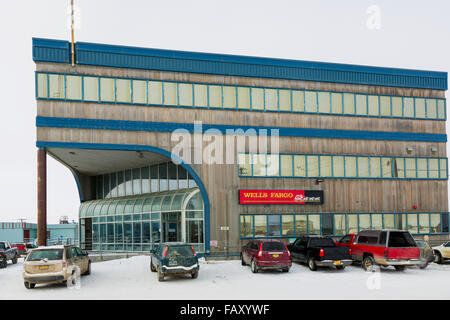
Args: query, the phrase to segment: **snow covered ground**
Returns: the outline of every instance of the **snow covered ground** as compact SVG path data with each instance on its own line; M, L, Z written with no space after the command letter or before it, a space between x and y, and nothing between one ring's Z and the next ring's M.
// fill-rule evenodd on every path
M248 266L244 267L240 265L240 261L202 261L198 280L187 277L166 277L165 282L157 282L156 274L149 271L149 256L138 256L132 258L93 263L91 275L81 277L80 288L67 288L62 285L38 285L34 290L28 290L24 287L22 277L22 258L16 265L8 264L7 269L0 269L0 299L156 299L238 299L361 299L450 299L450 264L444 265L431 264L425 269L408 269L403 272L398 272L393 269L382 269L380 273L370 274L364 272L360 266L350 266L342 271L331 269L320 269L313 273L304 265L294 263L289 273L273 272L261 272L253 275Z

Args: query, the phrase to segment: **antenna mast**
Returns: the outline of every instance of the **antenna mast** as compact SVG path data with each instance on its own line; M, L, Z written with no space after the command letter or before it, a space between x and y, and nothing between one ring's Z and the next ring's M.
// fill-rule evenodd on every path
M72 67L76 66L75 65L74 54L75 56L74 49L74 0L71 0L71 55Z

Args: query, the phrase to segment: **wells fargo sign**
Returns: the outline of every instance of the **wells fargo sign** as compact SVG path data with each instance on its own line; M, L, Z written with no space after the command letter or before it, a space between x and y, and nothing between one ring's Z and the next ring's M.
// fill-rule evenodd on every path
M239 203L242 204L323 204L323 190L239 190Z

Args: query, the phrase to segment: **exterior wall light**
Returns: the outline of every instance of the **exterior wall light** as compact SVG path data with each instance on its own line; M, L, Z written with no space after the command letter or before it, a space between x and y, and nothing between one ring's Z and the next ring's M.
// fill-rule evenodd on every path
M432 150L430 151L434 153L437 152L437 148L433 146L430 148Z
M414 149L413 147L409 146L407 146L406 149L407 153L411 153Z
M317 185L325 180L321 179L316 179L315 184L316 182L316 186Z

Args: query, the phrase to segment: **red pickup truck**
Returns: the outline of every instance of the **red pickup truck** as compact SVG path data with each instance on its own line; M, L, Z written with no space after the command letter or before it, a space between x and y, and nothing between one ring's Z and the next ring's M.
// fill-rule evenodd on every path
M420 265L420 249L409 232L402 230L365 230L355 234L348 234L335 243L338 246L343 246L348 247L353 261L362 262L363 269L367 271L372 269L374 265L389 266L394 266L396 270L402 271L408 266Z

